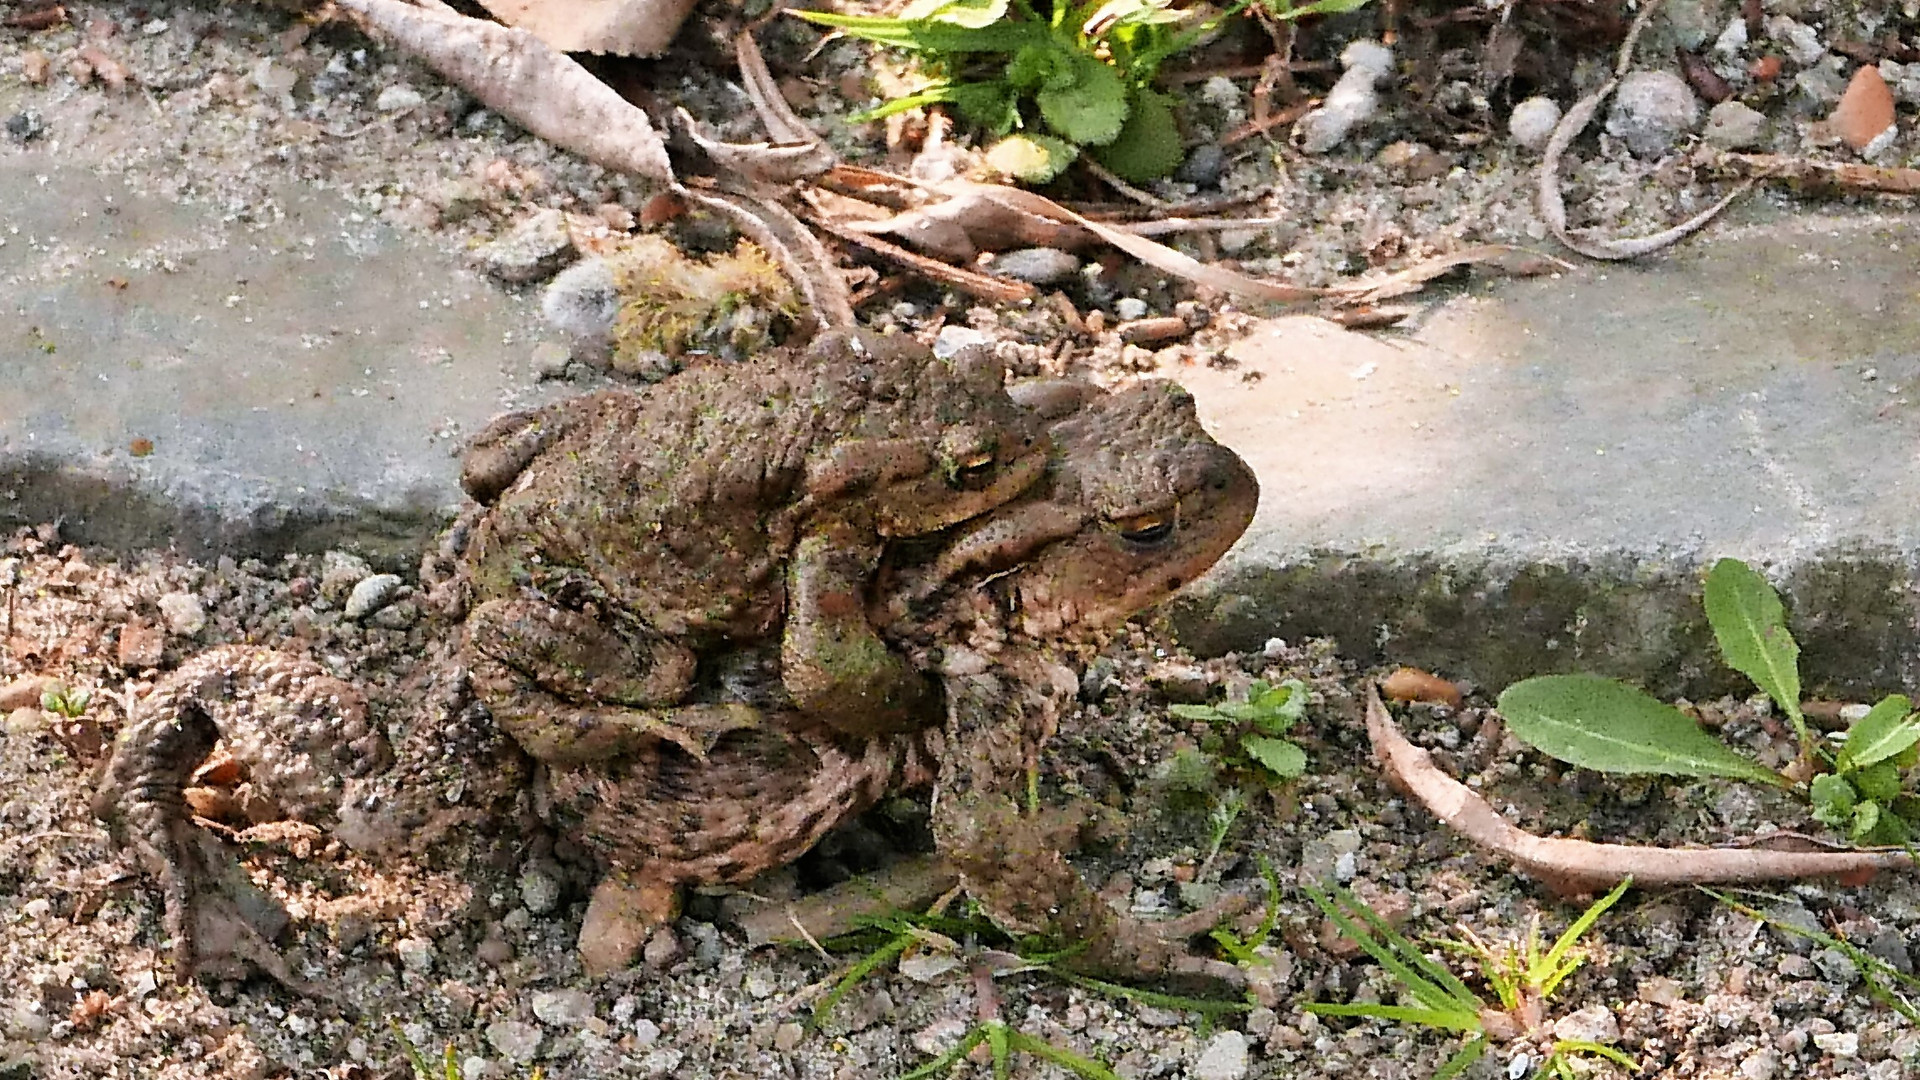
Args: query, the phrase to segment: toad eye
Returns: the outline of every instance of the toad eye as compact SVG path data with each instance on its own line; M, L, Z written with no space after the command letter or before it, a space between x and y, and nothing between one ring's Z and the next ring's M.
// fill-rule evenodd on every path
M974 491L981 490L989 485L995 472L996 460L991 451L982 451L977 454L957 462L953 471L953 485L963 490Z
M1157 546L1171 538L1174 532L1174 520L1170 514L1152 513L1116 520L1111 524L1125 541L1145 547Z

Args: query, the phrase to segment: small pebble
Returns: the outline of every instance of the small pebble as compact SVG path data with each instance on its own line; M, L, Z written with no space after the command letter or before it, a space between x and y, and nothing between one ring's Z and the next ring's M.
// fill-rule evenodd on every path
M1040 247L1019 249L1003 253L994 259L990 268L994 274L1037 285L1048 285L1070 278L1080 271L1081 261L1070 253L1056 249Z
M572 989L563 989L537 992L531 998L531 1009L537 1019L547 1026L573 1028L585 1026L594 1015L594 1005L592 997L583 991Z
M510 230L507 235L475 249L471 257L482 271L507 284L529 283L549 277L577 256L562 210L544 209L533 214Z
M936 359L951 359L965 349L990 344L991 339L987 334L969 327L950 324L942 327L936 336L932 349Z
M425 100L422 94L410 86L403 84L397 84L384 88L375 99L375 110L382 112L395 112L415 108L423 104Z
M1209 1041L1194 1066L1191 1074L1194 1080L1241 1080L1247 1075L1249 1066L1249 1048L1246 1036L1239 1031L1228 1029L1219 1032Z
M423 974L431 971L436 958L434 945L430 939L411 937L397 941L395 948L404 967L413 972Z
M1203 188L1211 188L1218 185L1225 168L1226 155L1222 147L1214 143L1206 143L1194 148L1176 172L1176 180Z
M534 1061L544 1034L537 1026L523 1021L496 1021L486 1027L484 1034L489 1045L498 1053L514 1062L525 1063Z
M1621 1036L1619 1024L1611 1010L1606 1005L1597 1003L1579 1009L1559 1018L1553 1025L1553 1033L1558 1039L1606 1044L1617 1042Z
M519 888L522 902L528 911L537 915L547 914L557 907L561 894L561 888L557 879L545 869L538 867L530 867L522 871L519 882Z
M157 603L170 631L176 635L189 637L194 635L204 628L207 620L205 610L198 597L190 593L180 592L162 595Z
M1699 118L1699 104L1692 90L1680 76L1670 71L1635 71L1622 79L1612 101L1606 124L1606 131L1622 140L1636 157L1657 157L1670 151L1680 136L1693 129Z
M642 960L648 966L657 970L664 970L680 958L683 953L678 937L671 928L663 926L655 930L646 943L642 952Z
M561 331L589 340L610 339L620 308L621 300L612 266L604 259L592 256L558 273L542 292L541 310L548 323Z
M393 602L404 581L396 574L375 574L360 581L352 588L343 608L343 615L350 620L361 620Z
M1859 1049L1859 1035L1853 1032L1832 1032L1813 1035L1812 1041L1815 1047L1838 1058L1848 1059L1857 1056Z
M536 345L532 351L531 358L533 368L537 379L544 381L565 379L572 357L571 350L561 343L546 341Z
M804 1037L805 1029L800 1023L788 1022L780 1025L775 1029L772 1042L775 1050L781 1053L790 1053L799 1046Z
M1114 312L1118 319L1125 321L1141 319L1147 314L1149 307L1145 301L1135 297L1123 297L1114 304Z
M657 1023L650 1019L643 1017L633 1021L632 1028L633 1037L636 1047L644 1049L652 1046L659 1038L661 1031Z
M1764 145L1768 138L1769 121L1765 115L1737 100L1729 100L1715 105L1709 110L1702 138L1710 145L1729 150L1750 149Z
M1561 118L1560 106L1551 99L1541 95L1527 99L1516 105L1509 117L1509 136L1515 144L1532 151L1539 151L1545 147Z
M370 565L360 557L344 551L331 550L323 553L320 591L322 596L337 602L343 599L357 583L371 575L373 571Z

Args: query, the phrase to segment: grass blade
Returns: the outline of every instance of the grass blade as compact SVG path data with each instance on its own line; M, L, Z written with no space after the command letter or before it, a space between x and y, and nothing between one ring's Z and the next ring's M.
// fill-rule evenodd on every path
M1423 1005L1440 1012L1453 1012L1469 1008L1477 1012L1481 1002L1452 973L1428 959L1408 940L1358 900L1342 892L1341 901L1378 929L1391 945L1383 944L1324 893L1311 886L1302 886L1311 899L1341 931L1404 985Z
M1579 962L1577 958L1570 961L1568 955L1578 940L1591 929L1605 912L1622 898L1631 885L1631 877L1617 884L1613 890L1590 905L1561 935L1543 959L1542 965L1550 972L1541 980L1536 978L1536 983L1542 996L1550 996L1561 980L1578 968Z
M1483 1056L1489 1045L1486 1037L1482 1035L1461 1048L1434 1075L1433 1080L1450 1080L1459 1075Z
M1117 1074L1098 1061L1077 1054L1020 1031L1009 1031L1009 1043L1012 1049L1025 1053L1066 1069L1089 1080L1121 1080Z

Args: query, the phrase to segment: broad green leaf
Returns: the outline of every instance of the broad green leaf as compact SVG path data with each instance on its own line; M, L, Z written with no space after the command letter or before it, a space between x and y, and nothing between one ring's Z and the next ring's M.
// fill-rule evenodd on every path
M1008 62L1004 77L1006 84L1018 93L1031 94L1048 84L1067 62L1064 52L1058 43L1049 38L1021 48Z
M1068 59L1036 96L1042 117L1053 130L1069 141L1082 146L1099 146L1112 142L1120 133L1128 114L1127 88L1114 69L1089 55L1075 52L1061 54Z
M1076 158L1077 152L1072 146L1058 139L1042 135L1013 135L998 142L988 148L984 156L987 164L1003 174L1026 183L1045 183L1055 178ZM1204 716L1198 717L1175 712L1188 718L1210 718L1212 714L1209 709ZM1195 708L1177 706L1173 708Z
M1798 728L1803 726L1800 704L1800 682L1797 669L1798 647L1785 625L1783 607L1776 593L1761 575L1737 559L1720 559L1706 576L1704 606L1717 641L1729 665L1749 677L1785 711Z
M1146 90L1137 90L1132 94L1130 110L1118 137L1096 154L1104 165L1125 181L1142 183L1161 178L1173 172L1184 159L1184 149L1168 97Z
M1586 768L1617 773L1691 776L1719 776L1775 784L1783 783L1778 775L1716 741L1683 713L1617 681L1589 675L1540 676L1511 685L1500 696L1497 707L1515 736L1552 757Z
M938 21L969 29L983 28L1005 17L1009 6L1009 0L915 0L900 11L896 17L904 21Z
M1298 746L1286 740L1261 736L1248 736L1242 740L1241 747L1248 757L1281 778L1289 779L1303 775L1307 762L1305 752Z
M1912 704L1906 696L1895 694L1883 699L1849 729L1845 743L1836 763L1836 771L1843 772L1893 758L1920 741L1920 725L1916 725L1912 717Z
M1856 791L1848 780L1836 774L1827 773L1815 777L1809 786L1809 798L1816 820L1828 825L1837 826L1848 820L1858 800Z
M1864 798L1884 804L1890 803L1901 794L1902 783L1899 771L1891 761L1882 761L1845 774Z
M996 138L1004 135L1016 125L1019 119L1014 97L1007 87L997 82L960 83L951 88L951 100L955 103L966 120Z
M788 13L804 20L836 29L850 36L893 47L932 54L1012 53L1024 46L1045 38L1047 31L1037 23L1004 21L977 28L971 28L938 21L909 21L892 17L865 16L789 9Z

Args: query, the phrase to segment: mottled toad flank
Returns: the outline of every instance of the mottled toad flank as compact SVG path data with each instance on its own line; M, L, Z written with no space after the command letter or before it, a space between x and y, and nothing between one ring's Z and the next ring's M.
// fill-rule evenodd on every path
M167 677L119 744L99 800L164 882L182 976L191 971L195 863L186 852L193 832L178 790L218 733L250 769L272 778L287 809L361 848L419 848L455 829L501 829L507 804L527 805L606 868L582 929L583 959L594 972L627 965L652 928L672 915L680 885L741 882L798 856L827 832L891 793L936 779L935 840L994 915L1016 928L1052 924L1093 941L1077 964L1109 974L1162 975L1204 967L1155 932L1109 911L1057 850L1057 815L1022 812L1027 774L1078 683L1062 662L1077 648L1206 571L1247 528L1258 488L1244 463L1205 434L1184 391L1158 382L1111 394L1073 385L1021 392L1022 447L1048 447L1041 476L1010 502L996 494L956 522L917 512L904 524L887 492L930 491L928 474L781 489L789 501L683 499L689 490L761 492L775 460L806 473L806 457L770 455L738 474L729 455L674 502L645 485L690 483L699 468L664 470L656 455L605 456L634 415L598 396L553 420L564 431L502 426L523 466L507 487L475 486L493 505L470 514L456 583L470 585L477 603L389 771L356 696L312 665L257 648L217 649ZM843 542L858 551L834 588L833 618L879 644L838 653L830 677L868 687L901 670L936 687L913 711L879 726L851 723L839 708L811 711L793 683L804 603L782 610L780 592L803 593L805 569L843 557ZM846 420L836 430L851 437L899 430ZM708 429L689 417L671 438L697 441ZM1017 475L1028 459L1016 456L994 470ZM539 760L533 771L502 730Z

